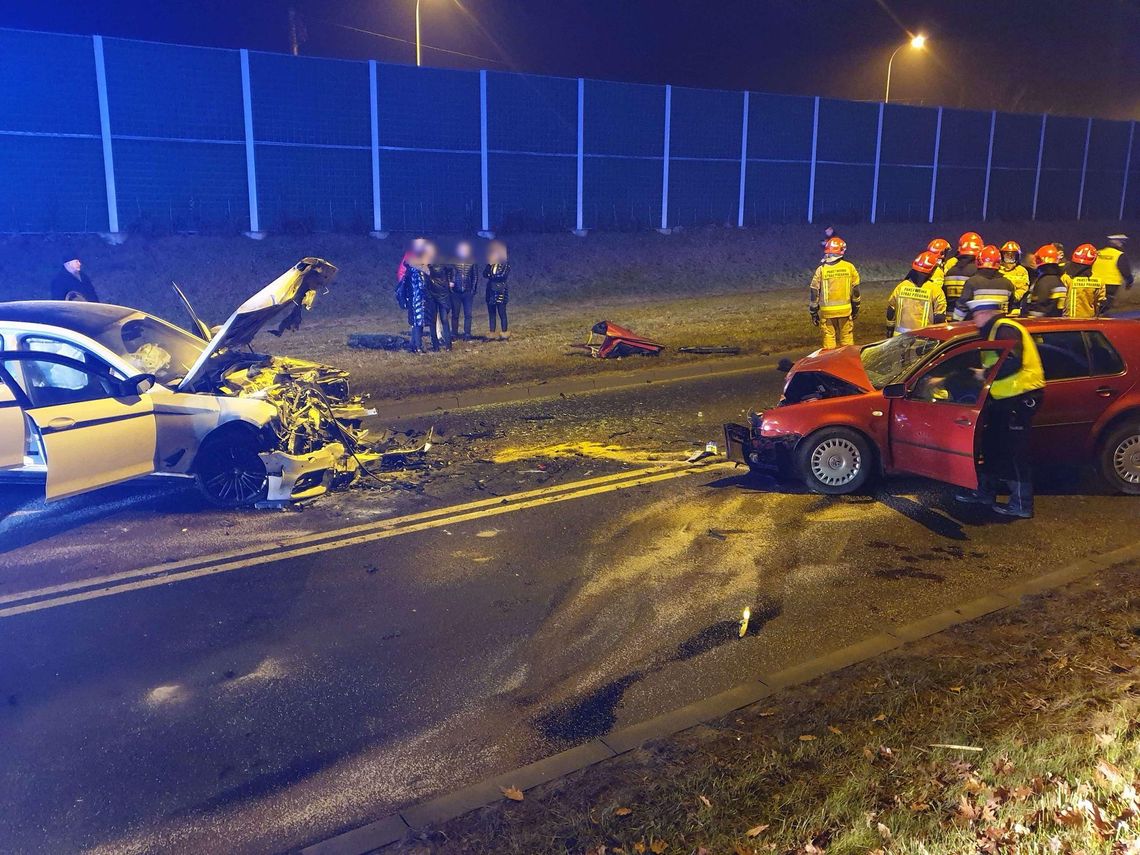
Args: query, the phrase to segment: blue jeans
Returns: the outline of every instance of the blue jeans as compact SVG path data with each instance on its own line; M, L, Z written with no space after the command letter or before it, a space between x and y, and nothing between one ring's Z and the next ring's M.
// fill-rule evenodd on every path
M459 334L459 317L461 309L463 316L463 337L470 337L472 317L474 293L469 291L461 293L453 291L450 298L451 308L451 333L453 337Z

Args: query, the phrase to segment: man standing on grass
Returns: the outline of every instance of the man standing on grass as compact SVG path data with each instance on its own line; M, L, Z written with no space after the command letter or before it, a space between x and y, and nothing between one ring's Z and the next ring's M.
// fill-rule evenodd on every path
M846 242L839 237L831 237L825 242L823 259L813 274L809 290L809 312L813 322L822 331L822 347L826 349L854 344L854 321L858 315L860 303L860 278L857 270L849 261L845 260Z
M1123 250L1129 237L1122 233L1107 235L1107 245L1099 250L1092 271L1092 276L1099 279L1106 287L1106 301L1102 314L1110 312L1121 284L1127 290L1133 288L1134 276L1129 259Z
M1029 436L1034 416L1042 402L1045 383L1042 361L1033 338L1021 324L1004 316L999 300L990 296L974 299L969 308L974 322L985 340L1012 343L992 382L980 419L982 434L982 460L978 470L978 490L957 494L956 500L964 503L989 505L994 512L1007 516L1027 519L1033 516L1033 489L1029 455ZM1002 481L1009 485L1010 495L1008 504L997 503L997 488ZM983 373L999 358L994 352L982 351Z
M74 301L99 302L97 294L89 277L82 269L82 263L76 252L68 252L64 254L62 269L57 272L50 285L50 300Z

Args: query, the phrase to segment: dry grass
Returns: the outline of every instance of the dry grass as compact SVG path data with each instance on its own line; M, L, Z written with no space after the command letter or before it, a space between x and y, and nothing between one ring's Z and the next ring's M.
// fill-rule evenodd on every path
M401 855L460 853L734 853L1045 853L1140 853L1140 603L1133 593L1136 565L1109 570L1101 579L955 630L775 697L772 701L665 740L527 794L525 801L485 809L395 847ZM934 747L940 744L974 746L981 751Z
M108 247L92 235L78 238L19 236L0 238L0 300L42 297L65 248L79 251L104 299L139 307L182 324L185 318L167 283L178 280L207 321L219 323L240 301L305 254L324 256L340 266L339 279L295 337L261 343L265 349L318 359L353 370L359 385L381 398L513 384L568 375L616 371L709 358L676 353L683 344L735 345L748 354L763 354L816 346L816 333L805 312L807 282L817 258L819 230L809 225L745 230L714 228L685 231L666 237L654 233L622 234L595 233L583 239L566 234L508 236L514 272L511 309L513 340L509 343L464 343L452 353L426 356L346 348L347 334L354 332L406 333L406 323L392 296L394 271L406 236L383 241L352 235L273 235L260 242L237 236L132 237L120 247ZM866 283L866 303L856 332L863 341L880 337L887 284L893 284L935 229L921 224L861 225L842 229ZM659 359L592 360L566 346L584 340L591 325L605 318L659 339L669 347ZM1060 237L1069 246L1121 227L1120 223L1038 223L1003 226L1001 234L1016 234L1026 246ZM474 332L486 331L485 309L477 298ZM947 224L937 230L953 238L969 224ZM1140 305L1140 291L1128 292L1133 305ZM445 236L438 242L447 249L454 241Z

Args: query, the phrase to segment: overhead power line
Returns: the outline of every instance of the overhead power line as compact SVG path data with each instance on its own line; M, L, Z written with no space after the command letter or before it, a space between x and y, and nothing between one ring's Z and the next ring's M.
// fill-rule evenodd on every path
M332 21L316 19L322 23L335 27L383 39L410 45L414 45L415 41L383 33L369 30ZM503 65L507 64L501 60L427 44L421 43L422 49L473 59L485 62Z

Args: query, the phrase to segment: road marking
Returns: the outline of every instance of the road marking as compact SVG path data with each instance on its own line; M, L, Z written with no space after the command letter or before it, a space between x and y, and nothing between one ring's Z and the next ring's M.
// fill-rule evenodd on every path
M9 604L0 610L0 619L60 606L257 566L381 540L402 535L660 482L731 466L722 462L702 465L677 465L642 469L438 509L288 540L267 547L182 561L168 565L148 568L6 596L0 602Z

